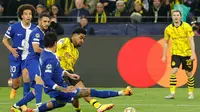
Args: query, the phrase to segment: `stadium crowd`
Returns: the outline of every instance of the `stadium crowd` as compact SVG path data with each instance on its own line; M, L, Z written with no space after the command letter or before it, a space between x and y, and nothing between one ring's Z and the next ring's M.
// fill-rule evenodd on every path
M88 22L92 23L108 23L112 22L123 23L131 23L129 22L136 23L144 22L157 23L162 23L171 22L171 12L177 4L189 8L188 13L182 16L188 15L185 17L187 22L194 26L193 27L194 31L199 31L199 27L196 21L198 16L200 15L200 0L0 0L0 21L8 21L8 19L5 20L4 16L11 17L17 17L17 9L20 5L25 4L32 4L36 9L36 16L41 13L45 12L49 13L55 23L60 22L80 23L80 26L86 24L87 26ZM90 34L94 34L92 29L90 27ZM9 21L11 20L13 19L9 19Z

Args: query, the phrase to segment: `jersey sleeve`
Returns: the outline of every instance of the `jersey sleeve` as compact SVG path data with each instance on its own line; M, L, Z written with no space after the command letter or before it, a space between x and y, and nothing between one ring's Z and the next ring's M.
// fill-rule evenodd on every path
M56 66L57 62L52 60L48 60L44 63L43 68L44 66L43 70L44 68L43 78L42 78L46 87L54 89L58 86L53 80L52 82L52 76L54 72L54 70Z
M186 27L187 30L187 34L188 38L195 36L194 35L194 33L191 26L190 26L188 23Z
M67 46L65 45L67 45L66 42L67 41L64 37L63 39L60 39L57 43L57 50L56 55L59 57L61 57L65 55L62 53L64 53Z
M41 37L40 33L34 32L33 33L32 32L30 36L32 36L30 38L32 39L32 43L40 44L40 41Z
M14 36L15 31L13 25L9 26L5 34L6 37L8 38L12 38L13 34Z
M164 31L164 38L165 40L169 40L170 38L170 36L168 32L168 26Z

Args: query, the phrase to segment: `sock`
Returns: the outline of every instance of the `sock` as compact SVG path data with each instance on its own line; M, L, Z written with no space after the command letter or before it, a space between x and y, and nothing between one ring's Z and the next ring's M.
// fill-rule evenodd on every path
M93 107L98 109L101 105L96 99L92 99L91 101L90 99L90 103Z
M170 75L170 90L171 94L175 94L176 84L177 82L176 75L172 75L174 74Z
M30 93L27 93L27 95L23 97L20 101L16 103L16 106L22 107L21 106L25 104L26 104L35 98L35 96L32 92L28 92Z
M12 88L15 92L19 87L15 88L14 87L12 84Z
M40 106L42 102L42 92L43 86L39 84L36 84L34 90L35 88L35 92L36 96L35 95L36 99L36 107Z
M93 89L91 89L91 91L90 96L93 97L103 98L107 98L112 97L119 96L118 92L112 91L100 91Z
M52 110L56 108L58 108L62 107L66 105L65 103L59 103L55 100L52 100L51 103L53 104L53 108L48 108L47 103L50 103L48 102L47 102L43 104L38 108L39 112L44 112Z
M193 76L189 77L188 78L188 83L187 81L188 89L188 93L191 94L194 92L194 83L195 81Z
M80 109L79 100L77 98L75 99L74 100L72 104L73 106L75 111L78 111L82 109Z
M30 90L30 83L28 82L24 82L24 97Z
M82 110L81 109L79 106L78 108L74 108L74 110L78 112Z

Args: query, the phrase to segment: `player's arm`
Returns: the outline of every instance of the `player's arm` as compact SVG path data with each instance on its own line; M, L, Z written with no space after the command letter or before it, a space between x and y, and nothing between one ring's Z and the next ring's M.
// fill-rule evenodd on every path
M41 48L40 48L39 44L40 46L40 41L41 37L40 37L39 33L34 33L30 35L31 37L32 38L33 38L32 44L34 51L34 52L39 53L41 53L43 49Z
M53 70L56 65L54 65L50 63L49 62L46 66L46 68L43 79L45 86L46 86L55 90L67 93L67 92L71 92L75 90L75 88L70 86L66 88L63 87L58 85L53 81L50 79L53 77L51 77L53 74L52 75L53 71ZM52 66L52 68L51 69L47 66Z
M166 57L167 55L168 43L169 41L164 39L164 43L163 52L163 56Z
M192 53L193 58L195 54L195 48L194 37L190 37L189 39L191 47ZM193 60L193 59L192 58L192 60Z
M56 64L57 63L51 60L49 60L49 61L45 63L44 67L45 67L44 73L42 78L46 87L48 87L58 91L62 91L62 93L65 89L62 87L58 85L53 81L52 82L52 77Z
M166 28L164 32L164 42L163 55L162 60L165 62L166 61L167 53L168 46L169 40L170 37L168 33L167 28Z
M71 92L75 90L74 87L69 87L65 88L56 84L52 79L52 76L54 72L54 70L57 64L57 61L51 60L47 60L45 64L42 66L46 68L43 69L45 69L43 74L41 75L43 75L42 78L46 87L51 88L58 91L65 92L65 93L67 92Z
M17 58L19 56L17 50L16 52L17 48L14 48L11 46L9 41L10 39L14 34L14 29L10 26L6 32L3 38L2 42L8 50L12 53L15 58Z
M194 37L194 33L191 26L188 26L187 30L188 28L188 35L190 43L192 53L191 58L191 60L194 60L195 58L195 48Z
M43 49L39 47L39 43L32 43L34 51L34 52L41 53Z
M80 76L76 74L72 74L67 71L64 70L63 72L63 76L67 76L72 79L75 80L81 79L80 78Z

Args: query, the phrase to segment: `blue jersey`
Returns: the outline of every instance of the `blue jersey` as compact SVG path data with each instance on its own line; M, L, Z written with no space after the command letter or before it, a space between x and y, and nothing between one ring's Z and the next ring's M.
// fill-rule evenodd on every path
M55 92L55 87L58 85L63 87L67 87L67 85L62 78L63 74L63 70L60 65L60 63L55 54L52 52L45 49L44 49L41 54L40 59L40 64L42 80L44 81L45 89L44 88L45 92L46 93L50 95L50 97L54 97L58 95L57 92L56 90Z
M36 27L32 30L32 31L30 35L29 44L29 50L28 48L29 53L27 59L34 59L39 60L40 54L41 53L37 53L35 52L32 44L34 43L39 44L40 49L41 48L44 48L44 33L38 26Z
M18 59L20 59L24 60L28 54L28 48L29 44L28 46L29 36L30 35L32 28L33 30L36 26L37 25L31 24L29 28L24 27L22 23L23 22L19 22L17 23L16 23L10 26L7 31L6 30L5 36L11 39L12 39L12 46L13 48L17 48L17 51L19 55Z

